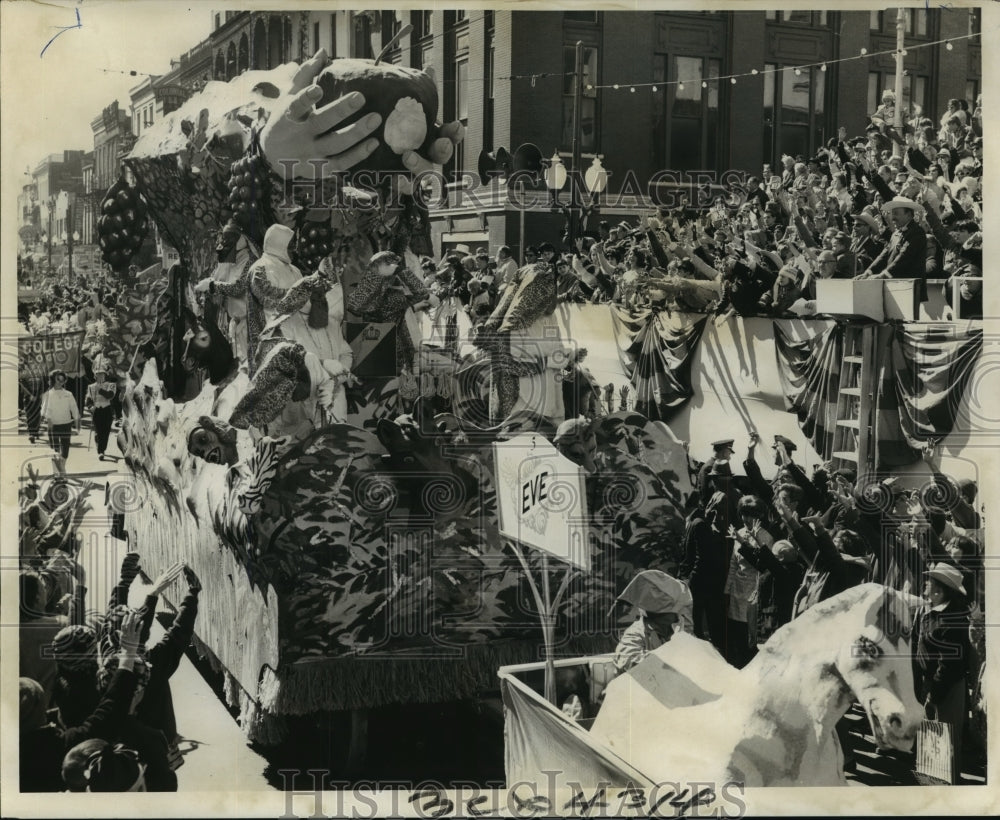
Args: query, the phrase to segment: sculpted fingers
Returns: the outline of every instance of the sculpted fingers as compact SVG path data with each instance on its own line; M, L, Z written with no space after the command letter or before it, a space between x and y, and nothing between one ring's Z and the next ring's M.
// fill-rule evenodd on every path
M314 113L314 106L322 97L322 89L316 85L310 85L296 94L296 95L289 103L285 113L285 117L296 122L300 122L304 121Z
M296 73L292 82L291 93L296 93L312 83L319 74L329 63L329 58L325 49L321 48L316 53L311 59L302 64Z
M335 127L364 106L366 101L364 95L359 92L352 92L331 102L319 109L313 111L310 118L316 133L322 133ZM323 96L319 86L312 86L321 92L312 103L316 102ZM375 127L381 122L381 117L377 114L373 114L377 119Z

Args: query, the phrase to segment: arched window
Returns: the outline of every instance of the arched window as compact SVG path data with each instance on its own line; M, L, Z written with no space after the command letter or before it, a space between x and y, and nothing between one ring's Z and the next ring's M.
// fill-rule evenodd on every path
M239 74L245 71L249 68L249 41L247 35L243 34L240 39L238 55L238 62L237 66Z
M229 80L236 76L237 72L237 53L235 44L231 41L227 49L226 62L226 79Z
M279 65L283 62L282 49L282 24L280 18L272 18L269 23L268 38L268 67L273 68Z
M252 65L254 69L263 70L268 68L267 59L267 38L266 29L263 20L258 19L254 26L252 49Z
M287 62L293 59L292 54L292 26L290 18L286 17L283 20L283 61Z
M220 49L217 53L215 63L214 76L216 80L224 81L226 80L225 71L225 58L222 50Z

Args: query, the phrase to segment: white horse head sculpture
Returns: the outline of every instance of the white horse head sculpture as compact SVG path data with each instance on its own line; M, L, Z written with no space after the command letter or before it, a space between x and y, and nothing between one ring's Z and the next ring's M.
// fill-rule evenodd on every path
M776 632L746 669L734 670L713 650L691 651L694 638L679 635L610 685L590 735L655 781L737 781L749 786L834 785L845 784L842 755L834 728L856 699L864 708L879 746L911 749L923 714L914 694L909 639L911 621L910 602L902 595L876 584L864 584L818 604ZM661 685L670 675L687 681L688 686Z

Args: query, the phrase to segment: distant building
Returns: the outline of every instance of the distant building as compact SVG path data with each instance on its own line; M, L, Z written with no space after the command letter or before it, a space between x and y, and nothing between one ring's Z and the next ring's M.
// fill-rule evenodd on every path
M117 100L108 105L90 124L94 135L94 164L93 181L95 189L102 192L111 187L118 179L122 170L122 160L134 141L134 135L132 131L132 119L129 113L121 110Z
M308 12L228 11L214 13L213 30L209 37L212 51L213 80L227 81L250 69L266 70L291 61L299 61L310 56L308 45Z
M94 177L94 152L92 151L84 155L81 167L82 171L82 195L78 199L81 211L80 216L81 222L80 226L81 240L83 244L97 244L96 224L100 202L97 196Z

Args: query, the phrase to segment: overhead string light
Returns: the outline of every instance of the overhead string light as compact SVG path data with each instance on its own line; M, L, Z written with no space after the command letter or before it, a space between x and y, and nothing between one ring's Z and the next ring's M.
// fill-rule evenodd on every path
M858 55L794 66L784 66L776 68L754 68L747 72L709 78L713 82L721 82L727 80L733 85L737 84L738 78L780 73L791 69L796 76L802 76L804 71L814 68L822 72L828 72L828 66L850 61L886 55L906 57L911 49L925 48L943 44L948 51L954 50L954 41L970 39L980 37L982 33L973 33L909 46L901 50L893 49L870 53L866 47L862 47ZM655 94L663 86L675 86L678 91L684 91L686 80L677 80L636 83L588 84L586 90L606 89L619 90L623 87L627 87L632 94L639 88L650 88ZM708 89L709 80L702 80L700 84L702 89ZM561 76L573 76L572 72ZM514 77L497 79L517 79Z

